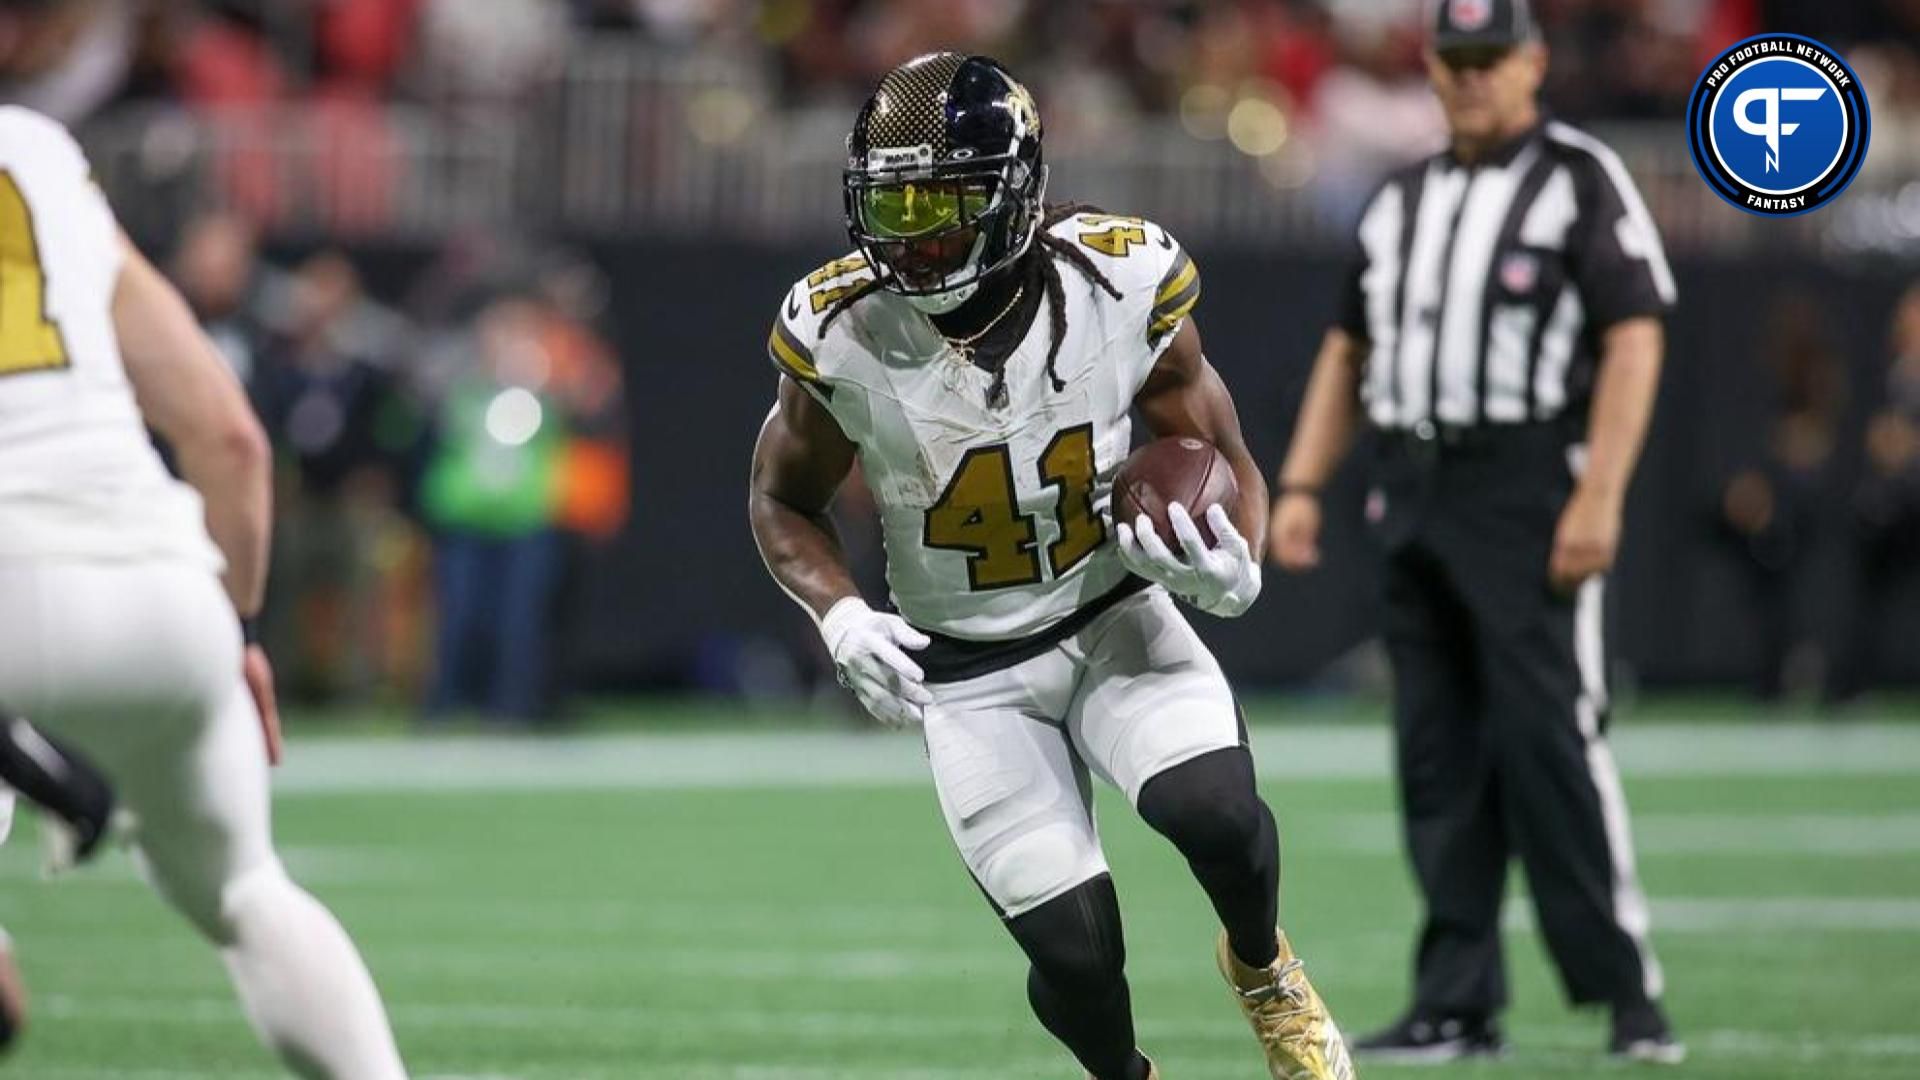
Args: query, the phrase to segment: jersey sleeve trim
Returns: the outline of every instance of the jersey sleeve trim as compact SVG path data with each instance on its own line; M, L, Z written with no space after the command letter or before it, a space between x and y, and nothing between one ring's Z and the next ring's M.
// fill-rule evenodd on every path
M1200 293L1200 280L1196 265L1185 251L1181 250L1157 287L1148 330L1148 340L1157 340L1177 328L1197 303Z
M805 384L821 384L821 377L813 358L813 354L787 326L783 319L776 318L768 340L769 357L777 369Z

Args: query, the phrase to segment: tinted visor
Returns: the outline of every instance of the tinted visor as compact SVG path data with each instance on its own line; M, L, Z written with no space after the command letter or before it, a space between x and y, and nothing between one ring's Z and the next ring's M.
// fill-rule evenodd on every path
M882 240L913 240L926 238L972 225L992 205L995 182L992 178L912 181L866 188L859 196L862 224L869 235Z

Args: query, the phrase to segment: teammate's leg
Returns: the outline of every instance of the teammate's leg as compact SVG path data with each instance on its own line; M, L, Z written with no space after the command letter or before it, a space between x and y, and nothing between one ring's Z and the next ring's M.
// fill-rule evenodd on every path
M151 881L221 952L248 1017L263 1040L299 1074L331 1080L402 1080L405 1076L376 991L354 947L328 911L288 879L271 847L264 738L240 675L238 630L217 580L202 570L173 564L0 564L0 589L19 618L0 626L0 695L35 718L36 724L68 740L106 774L134 819L137 856Z
M14 958L12 938L0 927L0 1053L13 1044L25 1027L27 1014L27 998L24 984Z
M377 990L354 945L329 910L291 880L271 848L264 748L251 699L236 678L227 701L192 743L152 767L152 775L122 785L129 806L140 823L138 852L144 870L157 889L218 947L248 1019L261 1038L300 1074L337 1080L360 1077L395 1080L405 1076Z
M962 682L930 685L936 700L926 711L925 733L929 761L944 818L966 865L1029 959L1028 998L1040 1022L1099 1080L1146 1080L1150 1068L1136 1047L1118 906L1093 824L1089 776L1054 718L1065 713L1075 675L1073 664L1057 650L1012 668Z
M114 796L104 776L70 749L0 707L0 780L56 819L67 832L62 846L69 848L56 857L59 864L68 865L87 860L105 838L113 818Z

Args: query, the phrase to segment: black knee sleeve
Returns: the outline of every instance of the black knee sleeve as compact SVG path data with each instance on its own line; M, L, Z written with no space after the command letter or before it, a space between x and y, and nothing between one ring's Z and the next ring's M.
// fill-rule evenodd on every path
M1258 795L1251 753L1242 746L1210 752L1164 771L1148 780L1137 799L1137 810L1151 827L1169 839L1186 858L1225 926L1234 952L1242 961L1258 967L1270 962L1276 952L1274 929L1278 916L1279 834L1271 812Z
M54 741L23 720L0 715L0 780L42 809L62 819L73 829L78 842L77 856L83 860L92 853L107 829L115 801L106 779L70 749Z
M1233 747L1208 753L1164 771L1146 781L1137 800L1137 811L1151 827L1169 839L1188 859L1210 862L1249 857L1252 846L1261 841L1271 822L1271 815L1258 795L1251 756L1245 748Z
M1111 878L1103 874L1032 910L1007 920L1006 926L1031 962L1028 986L1030 1003L1042 1023L1099 1080L1144 1080L1147 1065L1136 1049L1129 990L1124 976L1125 946L1117 898Z

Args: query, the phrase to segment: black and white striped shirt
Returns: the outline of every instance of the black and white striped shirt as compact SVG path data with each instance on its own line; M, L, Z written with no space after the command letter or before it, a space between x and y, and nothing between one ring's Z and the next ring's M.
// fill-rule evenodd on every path
M1371 422L1380 429L1431 429L1431 425L1504 424L1546 419L1586 404L1601 331L1623 319L1666 313L1676 298L1675 284L1655 225L1618 156L1595 137L1563 123L1548 122L1468 166L1445 152L1390 175L1364 212L1358 229L1359 251L1343 300L1340 325L1369 347L1362 393Z

